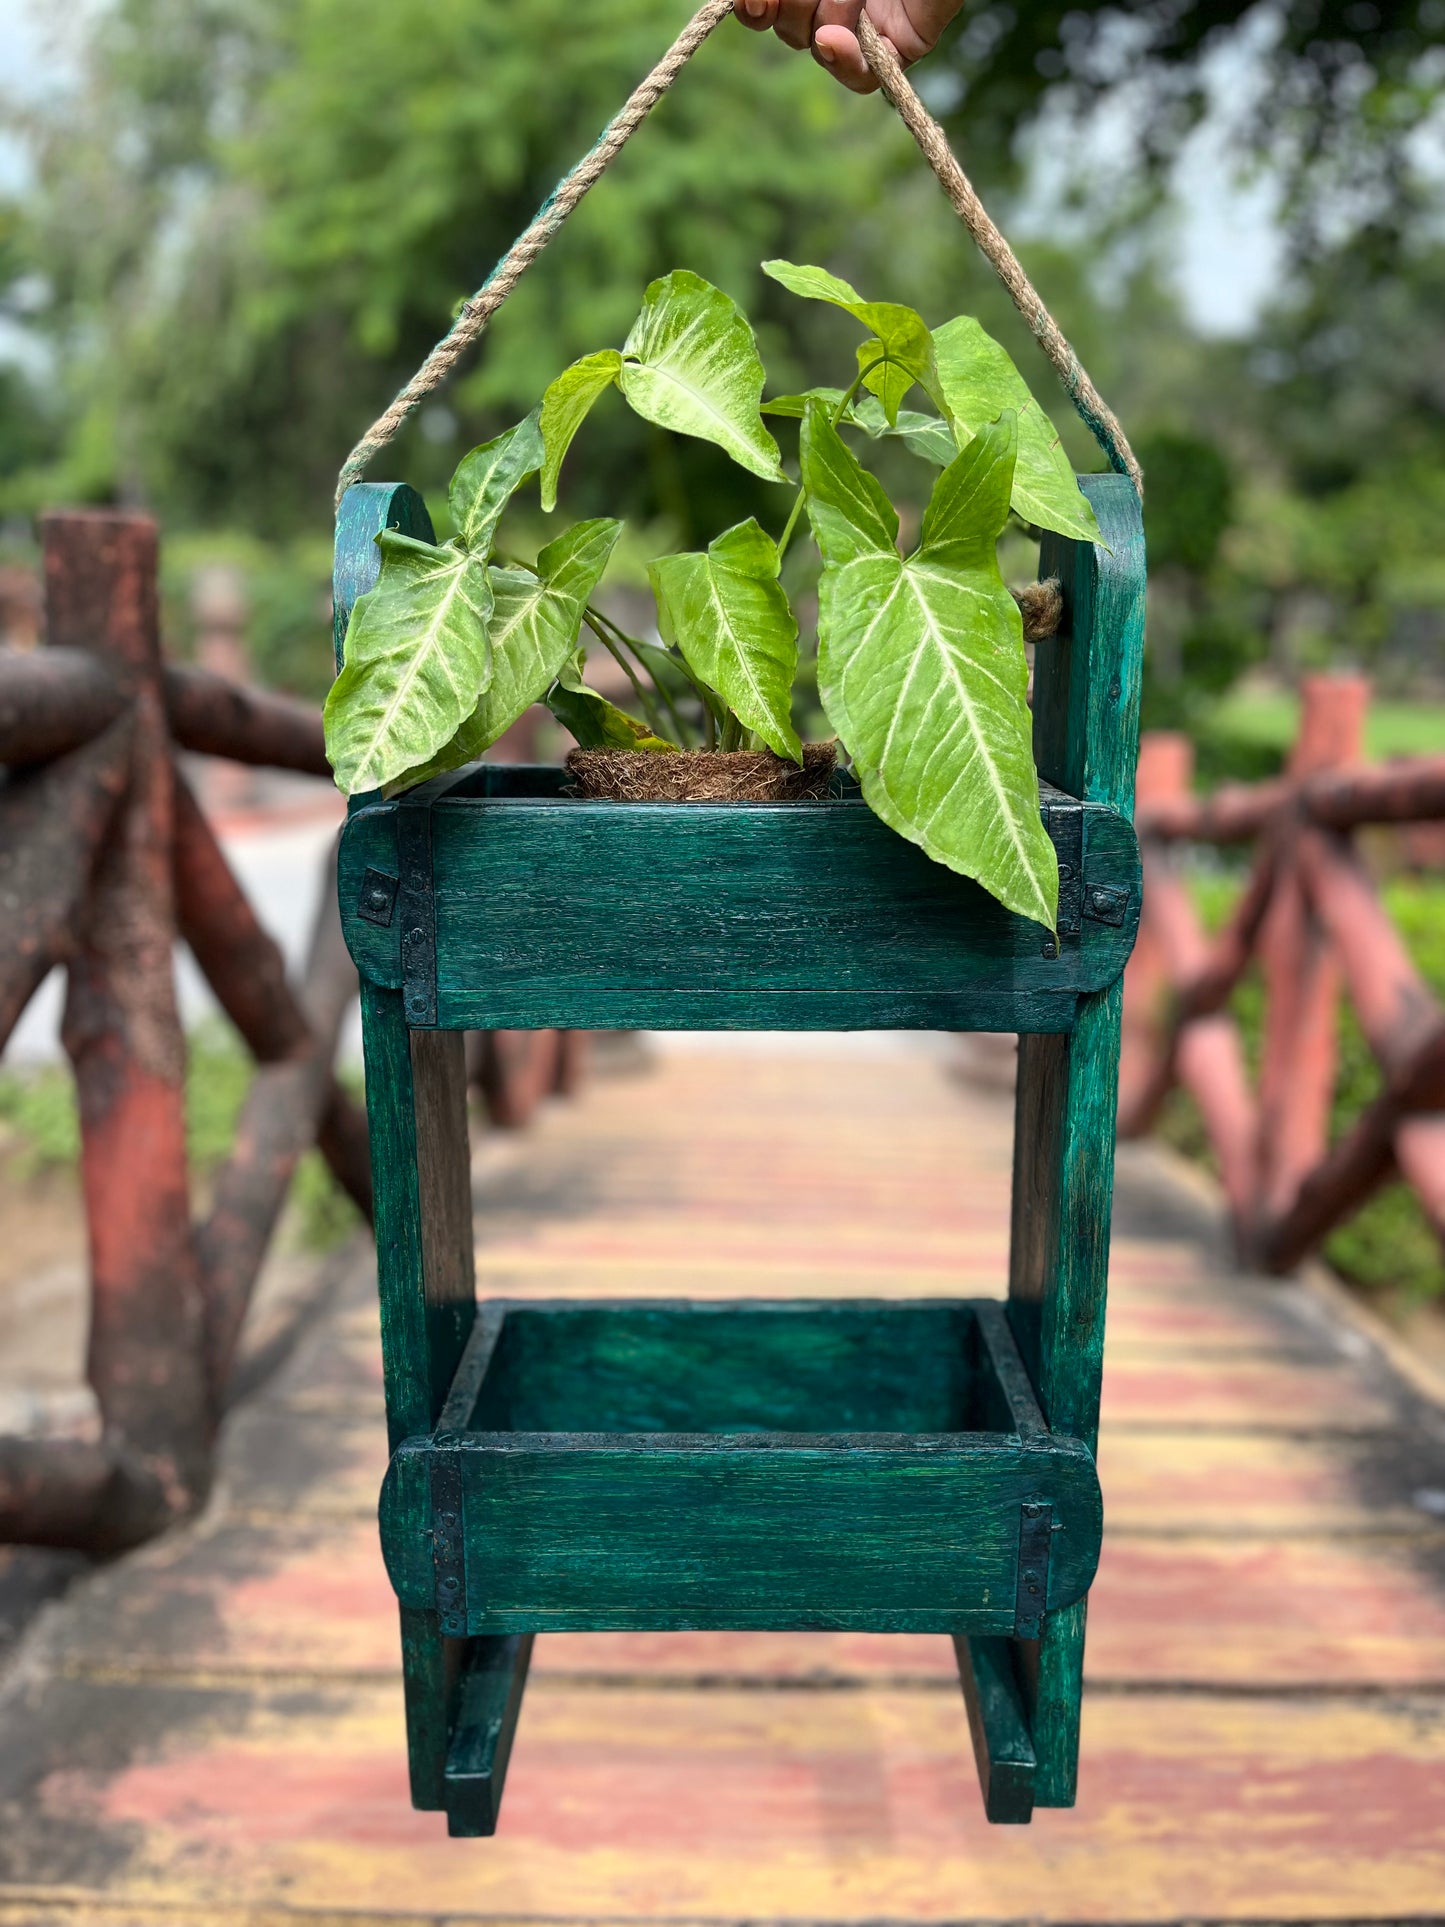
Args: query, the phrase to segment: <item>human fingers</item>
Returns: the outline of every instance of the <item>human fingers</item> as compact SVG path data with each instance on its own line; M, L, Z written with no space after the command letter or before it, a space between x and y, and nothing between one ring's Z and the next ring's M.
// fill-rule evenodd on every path
M817 0L776 0L775 30L779 38L794 49L806 49L812 44L814 15L816 11Z
M856 31L858 20L863 10L863 0L820 0L815 13L813 48L815 58L849 89L859 93L871 93L878 85L863 55Z
M734 0L734 13L743 25L755 31L766 31L774 25L777 11L778 0Z

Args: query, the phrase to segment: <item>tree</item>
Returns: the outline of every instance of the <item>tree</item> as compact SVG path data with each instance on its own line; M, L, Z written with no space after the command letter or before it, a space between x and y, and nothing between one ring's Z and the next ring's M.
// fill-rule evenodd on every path
M1284 214L1301 260L1328 253L1338 240L1342 209L1399 235L1429 218L1436 196L1422 174L1417 143L1421 130L1439 123L1445 0L1152 0L1130 7L1113 0L1014 5L994 0L970 10L948 53L954 94L952 127L980 167L1016 152L1016 138L1049 104L1082 118L1105 102L1125 101L1133 127L1136 163L1156 184L1208 106L1207 67L1221 53L1247 54L1259 77L1239 126L1241 157L1271 167L1284 185Z
M72 453L109 445L109 488L199 521L232 515L276 533L326 509L339 460L664 46L678 22L673 0L528 0L436 0L423 19L384 0L120 0L91 30L80 101L32 124L40 187L26 209L25 264L50 290L41 325L58 347L71 384ZM758 261L774 252L847 252L848 232L908 158L907 140L886 110L862 114L812 66L724 27L497 318L484 349L397 458L413 476L446 471L460 435L480 436L526 408L572 354L623 332L646 281L678 264L699 264L746 303L759 292ZM618 434L610 488L654 514L670 491L669 478L629 429ZM760 305L764 326L785 329L783 301Z

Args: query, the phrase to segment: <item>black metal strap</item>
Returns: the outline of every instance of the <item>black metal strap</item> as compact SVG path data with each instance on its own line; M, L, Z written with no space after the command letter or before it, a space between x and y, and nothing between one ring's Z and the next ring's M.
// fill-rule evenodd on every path
M431 1027L437 1024L437 973L435 904L433 882L430 802L401 799L396 818L400 881L398 897L405 1020L411 1027Z

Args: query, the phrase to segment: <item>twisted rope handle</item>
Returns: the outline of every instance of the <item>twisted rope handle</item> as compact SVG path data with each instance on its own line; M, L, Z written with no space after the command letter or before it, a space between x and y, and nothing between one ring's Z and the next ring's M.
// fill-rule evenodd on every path
M561 181L541 209L397 396L351 451L337 478L336 504L427 397L441 385L508 295L671 86L689 60L733 8L733 0L708 0L610 122L594 147ZM886 98L902 118L956 211L1060 377L1068 395L1115 470L1128 476L1143 499L1143 474L1116 417L1103 400L999 229L993 223L938 126L909 83L894 50L863 14L856 27L862 51Z
M938 125L913 89L891 44L877 33L865 11L855 28L865 57L884 94L907 127L954 208L1058 374L1067 394L1115 471L1127 475L1143 500L1143 474L1117 418L1105 403L1048 308L1029 279L1005 237L992 220Z

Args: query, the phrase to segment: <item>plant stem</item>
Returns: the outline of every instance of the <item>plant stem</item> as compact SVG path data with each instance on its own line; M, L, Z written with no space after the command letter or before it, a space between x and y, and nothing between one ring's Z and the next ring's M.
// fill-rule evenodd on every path
M584 612L584 620L597 638L609 652L627 677L642 707L649 727L656 736L664 738L664 726L660 714L629 663L605 628L596 620L590 609Z
M867 376L887 361L886 355L877 358L859 371L852 384L843 395L832 415L831 426L837 428L851 405ZM794 532L805 501L805 489L800 485L787 522L779 539L777 552L780 563Z
M653 689L665 708L678 734L680 747L688 747L689 729L676 705L672 694L647 663L636 640L621 629L613 619L589 605L588 614L597 622L601 623L619 645L626 647L639 664L649 675ZM685 666L681 665L683 674L690 675Z

